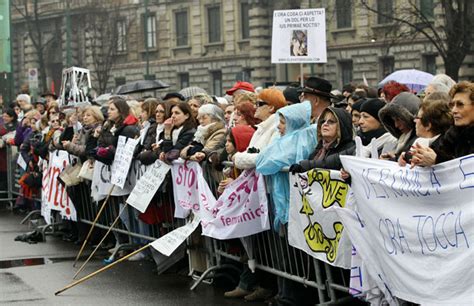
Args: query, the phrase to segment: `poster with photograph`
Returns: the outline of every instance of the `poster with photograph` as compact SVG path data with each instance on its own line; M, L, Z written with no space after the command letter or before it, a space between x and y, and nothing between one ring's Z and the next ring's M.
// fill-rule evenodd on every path
M325 9L303 9L301 10L280 10L274 11L273 21L272 42L272 63L323 63L327 62L326 38Z

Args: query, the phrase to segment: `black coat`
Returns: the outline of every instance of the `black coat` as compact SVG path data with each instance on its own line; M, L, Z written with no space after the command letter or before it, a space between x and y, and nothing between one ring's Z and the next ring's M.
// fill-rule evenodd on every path
M318 124L318 144L314 152L310 155L309 160L304 160L299 163L304 171L308 171L311 169L318 168L340 170L342 166L340 159L340 155L355 155L355 143L353 139L354 133L353 134L352 119L350 115L343 109L330 107L330 109L336 117L339 122L340 131L340 135L339 139L333 142L322 159L314 159L322 148L323 144L320 133L321 127L320 121Z
M437 154L436 161L437 164L460 157L468 155L474 153L474 125L472 126L462 127L452 126L444 135L440 136L439 141L437 145L430 145Z
M191 143L194 137L196 130L195 128L189 128L183 127L179 134L175 145L173 145L172 139L167 140L165 139L162 144L162 151L166 153L166 161L170 162L175 159L179 158L180 151Z

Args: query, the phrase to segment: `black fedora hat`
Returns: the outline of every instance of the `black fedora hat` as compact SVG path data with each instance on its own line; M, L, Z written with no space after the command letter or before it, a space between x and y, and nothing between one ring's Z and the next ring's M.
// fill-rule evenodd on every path
M312 94L329 98L335 98L335 96L331 94L332 86L327 80L321 78L315 77L311 77L306 80L304 88L303 87L303 92L306 93Z
M55 99L59 98L58 97L55 93L50 91L48 91L44 92L42 95L41 93L41 97L51 96Z

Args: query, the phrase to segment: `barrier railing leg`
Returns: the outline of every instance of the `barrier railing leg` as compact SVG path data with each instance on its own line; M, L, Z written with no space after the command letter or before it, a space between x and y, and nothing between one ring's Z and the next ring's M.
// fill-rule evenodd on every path
M85 239L79 251L78 255L77 255L73 264L73 268L76 264L82 254L83 251L88 242L89 239L92 234L94 227L105 208L106 204L107 204L112 192L113 192L115 185L112 185L112 186L108 194L96 216Z

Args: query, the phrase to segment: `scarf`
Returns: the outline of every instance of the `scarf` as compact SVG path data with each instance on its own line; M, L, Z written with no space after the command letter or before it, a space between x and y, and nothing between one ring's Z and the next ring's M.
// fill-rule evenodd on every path
M326 155L329 149L334 142L335 141L329 142L327 142L323 140L323 144L321 148L317 153L314 158L314 160L322 160Z
M164 124L160 123L162 124L157 124L156 133L156 142L157 144L160 140L161 134L163 133L164 129Z
M362 141L362 144L365 146L369 145L372 139L374 138L378 138L387 132L386 131L384 128L380 128L378 129L366 132L360 132L360 136Z
M216 123L217 122L211 123L205 126L198 125L193 141L199 142L200 143L204 145L206 141L206 136L207 138L209 129L213 127Z

